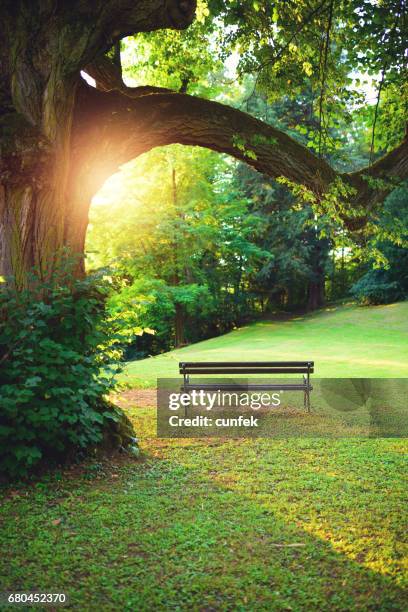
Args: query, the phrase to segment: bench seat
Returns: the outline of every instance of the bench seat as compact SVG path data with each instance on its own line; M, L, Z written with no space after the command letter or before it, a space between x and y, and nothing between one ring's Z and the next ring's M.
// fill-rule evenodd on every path
M251 362L240 362L179 362L179 371L183 378L183 391L203 389L214 390L283 390L304 391L304 407L310 412L310 393L312 389L309 376L314 372L314 361L285 361ZM212 383L207 382L203 383L192 382L189 376L226 375L224 374L239 376L243 375L266 374L282 375L295 374L303 375L299 382L288 383L284 382L278 383L267 382L263 383L248 384L216 382Z

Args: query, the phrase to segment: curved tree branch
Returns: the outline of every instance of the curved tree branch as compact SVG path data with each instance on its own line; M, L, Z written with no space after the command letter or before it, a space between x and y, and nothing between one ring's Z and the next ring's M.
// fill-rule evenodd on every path
M74 149L77 162L85 172L92 173L93 168L98 167L102 181L120 165L157 146L167 145L176 143L204 147L230 155L247 163L262 173L274 178L283 176L291 181L304 185L318 195L322 194L338 176L356 189L355 201L370 208L375 196L376 203L386 196L378 188L372 187L366 177L379 178L396 177L403 179L408 177L408 139L372 166L350 174L339 174L324 159L320 159L308 149L283 132L237 109L215 102L185 94L164 92L150 93L144 88L125 88L120 91L100 92L84 84L79 92L74 124Z
M120 66L105 55L101 55L93 60L92 62L85 67L85 72L95 80L96 88L102 91L120 90L125 86L122 77L122 71Z
M357 191L359 202L364 205L369 209L377 204L382 202L390 191L390 186L408 178L408 131L402 142L394 149L379 159L372 165L346 175L347 180L352 184ZM370 184L370 179L380 179L384 181L384 188L379 185L375 186Z
M102 48L105 53L107 49L106 45L114 46L115 52L113 60L102 53L98 53L85 67L85 71L95 80L97 88L106 91L117 90L125 92L126 88L123 82L120 58L120 40L128 35L164 28L179 29L184 29L193 21L196 7L196 0L150 0L148 11L143 2L130 2L126 0L112 0L108 2L104 2L92 36L90 38L90 47L87 51L87 55L92 54L100 45L97 38L102 35Z
M219 103L180 93L155 93L148 95L145 88L126 88L126 94L117 91L101 92L83 84L79 93L74 125L75 148L79 155L84 148L98 151L98 156L115 158L117 166L157 146L175 143L200 146L231 155L249 164L261 172L273 177L284 176L295 182L302 183L314 191L319 192L334 179L336 174L324 160L320 160L305 147L283 132L239 110Z

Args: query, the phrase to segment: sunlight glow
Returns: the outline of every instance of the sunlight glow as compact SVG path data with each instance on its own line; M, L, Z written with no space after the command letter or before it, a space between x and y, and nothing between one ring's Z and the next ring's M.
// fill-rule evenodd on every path
M128 194L129 188L126 178L126 173L122 168L119 171L109 177L98 192L92 197L92 205L109 205L124 198Z

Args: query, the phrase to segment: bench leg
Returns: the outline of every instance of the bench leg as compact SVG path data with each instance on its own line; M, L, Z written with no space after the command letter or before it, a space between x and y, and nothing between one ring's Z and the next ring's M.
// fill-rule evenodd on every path
M187 389L187 385L189 384L190 380L190 378L188 374L186 375L185 373L184 378L184 390L186 393ZM184 417L187 417L188 413L187 405L185 405L184 408Z
M305 411L306 409L309 414L311 411L310 394L310 390L308 389L307 388L304 392L304 405Z
M307 412L309 413L311 412L310 395L310 364L308 365L307 380Z

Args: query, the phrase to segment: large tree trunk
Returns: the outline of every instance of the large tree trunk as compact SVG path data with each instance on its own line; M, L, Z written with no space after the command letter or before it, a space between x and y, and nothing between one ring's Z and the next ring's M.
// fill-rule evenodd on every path
M307 310L310 311L316 310L324 306L325 300L325 283L324 274L320 274L318 278L309 282L308 291L308 297Z
M77 0L68 3L34 2L30 0L3 1L0 11L0 276L12 276L19 289L27 286L32 271L43 279L51 275L62 256L71 255L75 260L75 271L78 276L84 272L83 256L89 205L93 194L117 166L109 162L106 169L100 158L96 161L96 150L85 149L79 153L73 148L72 135L74 109L77 99L77 85L81 81L80 70L96 56L102 56L115 41L130 33L168 27L176 29L186 27L193 19L196 0L154 0L130 3L122 0L103 0L87 3Z
M80 194L67 182L64 170L65 163L58 159L47 168L47 175L41 175L27 171L16 183L5 183L0 189L0 275L13 278L16 285L20 288L27 286L29 277L33 272L42 279L47 279L58 266L61 261L70 258L75 275L81 275L84 270L84 254L85 238L91 194ZM40 181L42 186L37 186Z
M16 76L14 83L14 96L19 100L17 113L3 117L2 126L4 134L8 127L11 137L2 151L2 185L0 191L0 275L13 276L17 287L27 286L29 276L33 271L42 278L46 278L52 273L67 244L69 222L73 211L68 202L70 163L70 147L72 116L75 97L75 85L71 82L64 88L61 83L49 78L41 93L42 105L37 110L36 122L41 125L41 130L29 124L27 120L31 113L32 98L24 92L27 76L26 72ZM32 80L38 79L38 88L42 82L39 75L34 72L31 76Z

